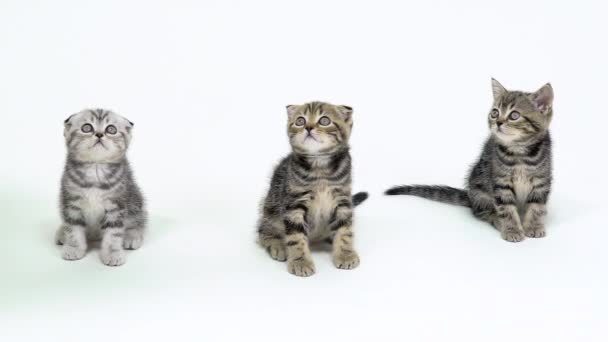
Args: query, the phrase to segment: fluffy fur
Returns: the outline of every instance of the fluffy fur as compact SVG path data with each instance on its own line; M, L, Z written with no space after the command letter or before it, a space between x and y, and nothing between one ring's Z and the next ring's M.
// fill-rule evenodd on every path
M98 109L96 110L85 110L71 116L64 121L64 134L68 153L61 185L60 206L63 223L56 235L56 242L62 246L62 257L67 260L81 259L86 253L88 241L101 240L101 261L108 266L119 266L125 263L125 253L123 249L138 249L142 244L147 215L144 208L144 199L134 180L126 155L131 138L132 122L110 111Z
M387 195L412 195L442 202L470 207L475 216L494 225L501 233L503 239L513 242L523 241L524 236L537 238L546 236L543 220L547 212L546 205L552 184L552 171L551 138L548 130L552 117L553 90L549 83L534 93L506 90L498 81L492 80L494 103L488 118L488 122L491 134L485 144L479 160L472 166L465 190L444 186L429 186L419 185L395 187L386 191Z
M309 242L328 241L333 245L333 261L336 267L343 269L352 269L359 265L359 257L353 246L353 207L368 198L366 193L361 193L351 196L351 159L348 142L352 127L352 108L345 106L337 106L320 102L314 102L301 105L287 106L288 118L287 129L292 152L280 162L273 174L269 191L264 201L258 228L259 242L267 250L273 259L281 261L287 260L288 271L298 276L309 276L315 273L315 266L310 254Z

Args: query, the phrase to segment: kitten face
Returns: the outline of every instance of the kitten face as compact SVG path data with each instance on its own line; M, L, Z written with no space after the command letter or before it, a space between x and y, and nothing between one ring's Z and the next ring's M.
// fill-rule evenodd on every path
M291 146L294 152L311 155L329 153L336 151L343 147L347 147L352 127L352 108L347 106L338 106L321 102L312 102L302 105L293 105L287 106L288 120L288 134Z
M503 143L514 143L527 141L537 136L543 135L548 128L552 117L552 111L553 91L551 85L547 84L537 91L533 93L529 93L518 91L507 91L497 80L492 80L494 99L494 104L488 116L488 123L493 136Z
M87 162L116 162L120 160L125 156L131 137L131 130L134 124L125 118L110 111L99 109L94 110L84 110L69 117L64 123L64 135L69 154L78 161Z

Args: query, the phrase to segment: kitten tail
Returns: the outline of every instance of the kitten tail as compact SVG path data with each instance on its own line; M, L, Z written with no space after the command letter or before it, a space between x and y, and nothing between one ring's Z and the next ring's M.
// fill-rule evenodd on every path
M385 192L386 195L410 195L424 198L440 202L468 207L472 207L471 206L468 194L465 190L446 186L437 186L415 185L410 186L397 186L390 189Z
M366 192L359 192L352 196L352 198L353 206L357 206L363 202L368 198L368 193Z

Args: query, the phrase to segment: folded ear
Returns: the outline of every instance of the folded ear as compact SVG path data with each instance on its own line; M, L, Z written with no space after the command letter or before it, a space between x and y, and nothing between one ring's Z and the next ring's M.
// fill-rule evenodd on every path
M286 107L288 116L290 117L294 115L297 111L298 110L298 106L296 105L287 105Z
M75 115L77 114L73 114L71 115L67 118L64 121L64 125L71 125L70 122L71 118Z
M345 121L349 121L352 117L353 112L353 108L349 106L343 105L338 105L340 106L336 106L340 115L342 116Z
M548 113L551 109L554 96L552 87L550 83L547 83L541 88L530 96L533 103L542 114Z
M496 79L492 78L492 87L494 100L496 100L500 98L505 92L507 92L506 88L503 87Z

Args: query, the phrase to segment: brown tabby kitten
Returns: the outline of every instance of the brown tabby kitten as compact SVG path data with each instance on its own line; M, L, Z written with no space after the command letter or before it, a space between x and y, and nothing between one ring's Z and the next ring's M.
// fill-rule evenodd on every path
M466 189L458 189L446 186L434 186L416 185L395 187L386 191L387 195L412 195L442 202L470 207L475 216L494 225L500 232L503 239L512 242L522 241L525 237L539 238L545 236L544 218L547 212L546 205L551 188L552 174L551 140L548 129L553 115L553 89L548 83L534 93L506 90L498 81L492 79L494 103L487 118L491 134L484 146L481 156L470 172Z
M345 106L337 106L320 102L312 102L300 106L292 105L287 107L288 119L287 129L292 152L282 160L274 172L269 190L263 204L262 213L258 228L259 243L268 250L272 258L279 261L287 260L289 272L298 276L309 276L315 273L315 267L310 253L309 242L328 240L333 243L333 260L336 267L343 269L351 269L359 266L359 257L353 246L353 207L367 198L367 193L361 193L351 196L351 160L348 143L352 127L352 108Z

